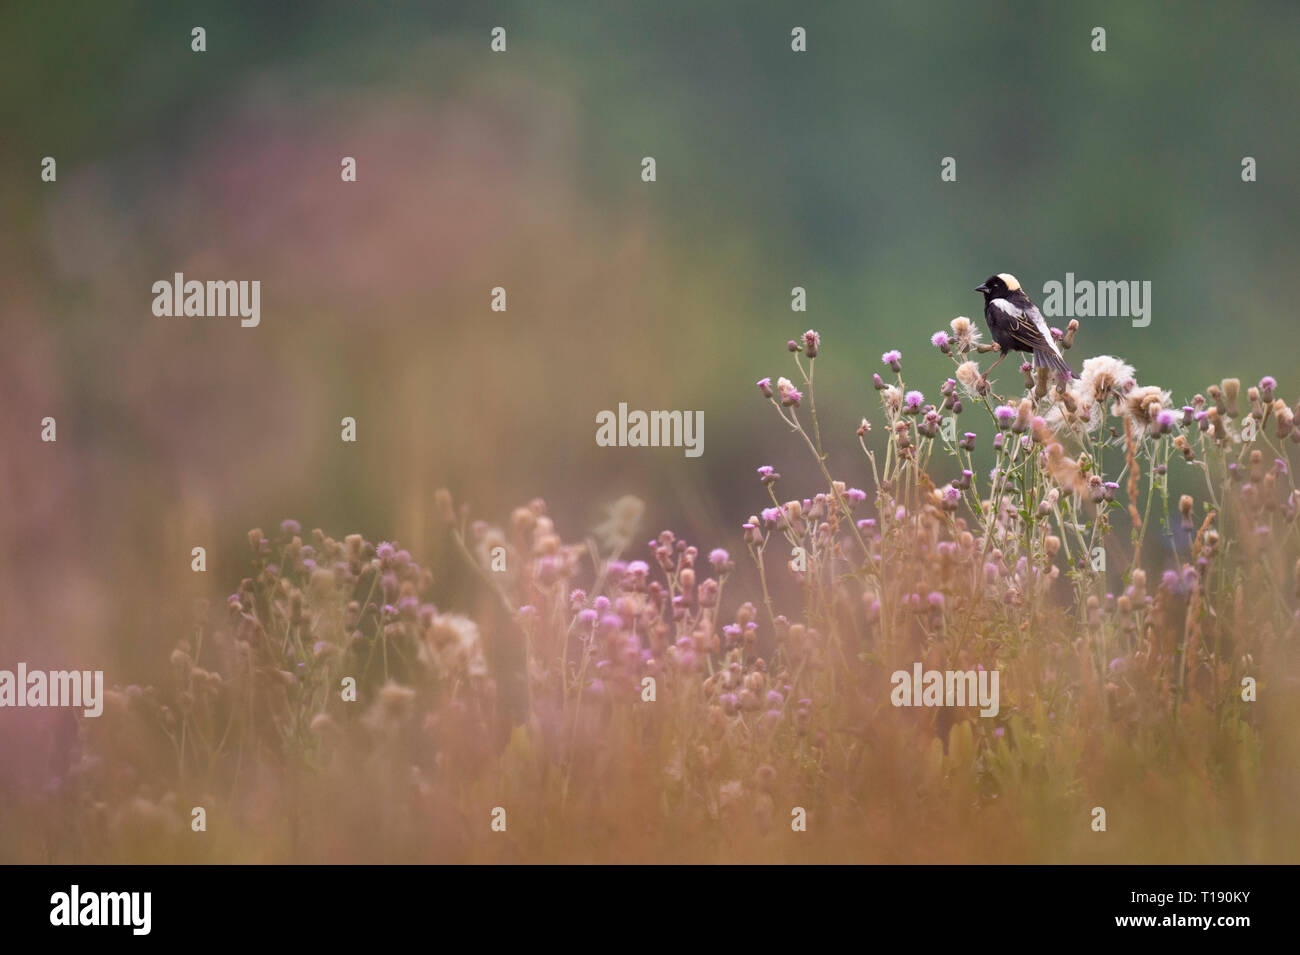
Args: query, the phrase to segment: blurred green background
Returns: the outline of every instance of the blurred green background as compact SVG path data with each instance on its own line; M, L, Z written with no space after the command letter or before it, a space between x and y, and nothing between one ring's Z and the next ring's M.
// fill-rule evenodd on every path
M293 517L309 527L427 546L434 488L444 484L491 521L535 495L546 498L566 539L586 533L612 499L635 492L649 503L644 537L668 525L705 546L740 548L738 525L766 501L753 469L771 463L785 473L784 497L816 490L806 452L757 398L755 379L790 373L784 342L810 326L823 333L818 406L837 474L866 484L852 430L878 407L869 380L885 348L901 348L910 383L934 398L950 367L927 338L959 313L983 320L973 286L994 271L1014 271L1034 297L1052 279L1151 280L1152 324L1139 330L1123 319L1086 320L1071 358L1118 353L1180 401L1225 375L1275 375L1292 401L1300 371L1296 342L1298 5L1279 4L667 3L10 3L0 31L0 210L3 552L0 556L0 644L5 662L108 667L110 683L143 679L186 628L191 596L223 597L244 574L246 529ZM190 278L261 280L262 323L153 317L151 284L179 270ZM636 409L703 409L705 453L596 447L594 415L623 401ZM208 546L209 574L190 573L190 547ZM58 443L39 442L42 416L58 418ZM342 416L358 419L358 444L339 441ZM357 157L359 182L340 182L341 157ZM790 52L791 27L807 28L808 53ZM791 313L790 289L807 288L808 313ZM1259 182L1241 182L1241 157L1257 158ZM41 157L58 159L57 183L39 180ZM190 52L191 27L206 27L207 53ZM492 27L507 28L507 53L489 51ZM508 312L489 310L491 288L507 288ZM642 183L640 159L655 156L659 181ZM1092 27L1106 27L1108 52L1090 51ZM956 157L958 182L940 181L942 157Z

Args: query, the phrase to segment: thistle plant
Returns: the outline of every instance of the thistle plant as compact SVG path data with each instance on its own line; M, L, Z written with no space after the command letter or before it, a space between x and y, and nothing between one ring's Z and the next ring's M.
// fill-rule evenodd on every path
M1294 604L1283 600L1297 553L1297 493L1290 465L1297 410L1280 397L1270 376L1248 391L1249 412L1239 409L1240 382L1229 378L1175 411L1168 390L1138 384L1132 367L1108 355L1085 359L1080 378L1048 388L1047 370L1023 366L1024 390L1001 395L979 369L979 356L989 350L968 318L959 317L930 341L954 366L933 404L904 381L902 353L886 350L872 381L881 405L875 424L866 416L856 428L875 502L875 517L850 521L852 503L866 495L832 478L822 451L813 373L822 342L814 330L789 343L800 383L759 381L760 392L815 456L828 486L813 498L778 503L775 469L765 468L761 477L773 505L745 525L749 548L765 581L765 557L777 533L808 558L806 613L825 618L832 588L850 588L863 605L863 659L876 661L938 650L951 667L973 649L992 658L1019 654L1045 631L1076 626L1101 693L1101 705L1124 694L1113 675L1140 661L1175 713L1194 679L1214 706L1225 703L1250 668L1250 654L1232 654L1235 643L1255 629L1256 609L1241 606L1240 587L1257 586L1272 596L1264 632L1276 636L1295 631ZM1170 466L1204 483L1205 497L1170 496ZM1079 323L1071 321L1066 331L1051 330L1062 347L1074 348ZM884 435L884 452L867 444L873 432ZM1148 593L1147 570L1159 574L1160 584ZM980 453L994 462L987 471L975 463Z

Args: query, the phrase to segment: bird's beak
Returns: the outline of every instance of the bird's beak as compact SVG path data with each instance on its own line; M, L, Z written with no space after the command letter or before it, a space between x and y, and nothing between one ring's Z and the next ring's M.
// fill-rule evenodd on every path
M973 289L975 291L983 293L988 291L987 285L983 283Z

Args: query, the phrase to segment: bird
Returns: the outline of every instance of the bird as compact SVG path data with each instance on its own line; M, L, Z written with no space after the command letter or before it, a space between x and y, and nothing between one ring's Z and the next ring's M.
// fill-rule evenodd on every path
M1031 353L1033 368L1045 367L1056 373L1061 382L1078 377L1065 360L1040 310L1027 296L1015 276L1008 273L997 273L976 287L975 291L983 293L985 301L985 315L992 337L1003 353L989 370L990 372L1010 351L1015 350Z

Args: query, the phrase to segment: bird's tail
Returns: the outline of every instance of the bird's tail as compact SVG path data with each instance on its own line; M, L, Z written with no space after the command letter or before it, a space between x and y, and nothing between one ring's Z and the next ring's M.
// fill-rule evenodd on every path
M1053 371L1064 381L1079 377L1064 360L1053 351L1044 349L1035 349L1033 353L1032 367L1045 367Z

